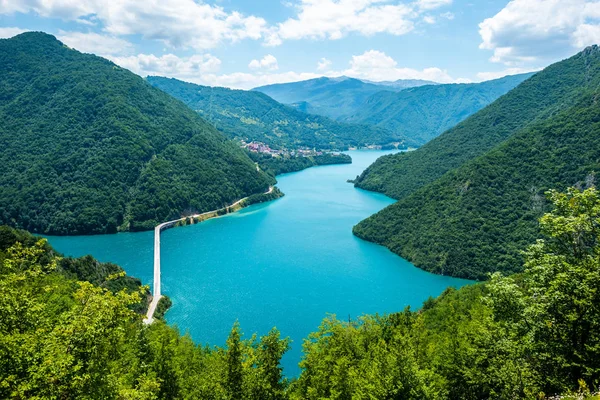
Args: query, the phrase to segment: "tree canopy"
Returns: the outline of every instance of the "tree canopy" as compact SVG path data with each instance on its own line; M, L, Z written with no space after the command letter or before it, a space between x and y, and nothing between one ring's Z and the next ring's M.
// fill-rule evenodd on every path
M185 210L204 211L216 209L249 195L266 191L273 179L260 172L239 146L229 141L187 106L150 85L138 76L102 58L72 50L50 35L30 32L0 41L0 163L4 167L0 179L0 222L39 233L54 234L85 234L148 229L160 222L180 216Z

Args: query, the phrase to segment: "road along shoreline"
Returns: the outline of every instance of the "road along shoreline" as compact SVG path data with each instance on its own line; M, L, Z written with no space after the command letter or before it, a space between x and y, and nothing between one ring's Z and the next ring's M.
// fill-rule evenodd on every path
M177 226L181 226L193 224L235 212L247 206L264 201L268 201L283 195L280 191L271 185L268 190L261 194L249 196L239 200L228 206L215 210L184 217L174 220L165 222L158 225L154 228L154 263L153 286L152 300L149 306L144 323L151 324L154 320L154 314L162 296L161 292L160 247L160 237L161 231ZM277 197L268 198L276 190ZM268 196L266 198L260 199L264 196Z

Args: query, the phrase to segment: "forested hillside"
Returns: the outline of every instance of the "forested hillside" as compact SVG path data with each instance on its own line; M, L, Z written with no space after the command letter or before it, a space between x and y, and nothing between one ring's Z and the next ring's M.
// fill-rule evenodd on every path
M397 92L381 91L368 98L355 113L340 120L347 122L352 122L378 126L408 137L419 145L423 145L494 101L534 74L522 74L480 83L468 84L454 84L422 86L408 89Z
M562 190L570 186L588 187L594 184L596 171L600 171L600 109L596 103L600 90L595 82L600 64L597 60L599 49L593 48L574 58L594 61L587 64L584 72L590 87L582 86L575 97L571 91L567 98L559 102L562 106L560 111L546 116L518 131L495 148L451 171L435 181L419 189L356 226L353 231L360 237L382 244L426 270L442 274L475 279L486 279L488 273L496 271L513 272L519 271L522 265L522 251L540 234L537 219L548 209L543 193L552 187Z
M600 283L599 244L600 198L595 188L581 192L570 188L566 193L551 192L554 209L540 220L545 239L529 247L523 274L505 278L496 273L489 282L448 290L437 299L429 298L418 312L407 310L386 316L366 316L343 323L331 315L304 343L300 377L290 380L284 378L279 361L291 344L275 328L260 338L243 339L239 325L235 323L224 348L199 345L160 321L146 327L131 307L143 298L146 288L115 292L89 282L79 281L61 272L60 260L47 244L21 232L0 226L0 398L124 399L341 399L364 398L391 399L542 399L562 395L564 399L590 399L600 386Z
M0 163L0 222L35 232L54 234L84 234L146 229L188 211L212 210L251 194L264 192L274 180L257 170L254 164L236 144L228 142L225 137L184 104L152 86L136 75L104 59L70 49L51 36L41 33L24 33L13 38L0 40Z
M225 88L202 86L177 80L160 77L148 77L147 82L182 101L209 121L230 138L241 139L266 143L275 148L296 148L302 146L312 148L341 150L350 147L360 147L373 144L382 145L393 143L401 143L401 145L413 145L413 142L406 143L402 136L381 128L364 125L340 123L321 116L306 114L288 106L279 103L263 93L253 91L233 90Z
M400 199L412 193L422 186L432 182L450 170L485 153L520 130L574 105L579 99L587 88L594 88L600 84L600 52L597 47L592 47L564 61L555 64L538 73L490 105L415 151L382 157L365 171L357 181L357 186L364 189L382 192L393 198Z

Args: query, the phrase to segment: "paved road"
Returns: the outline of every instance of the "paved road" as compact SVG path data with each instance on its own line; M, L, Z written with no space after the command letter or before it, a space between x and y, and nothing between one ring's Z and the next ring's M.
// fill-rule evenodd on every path
M153 323L153 316L159 301L162 296L161 293L161 283L160 260L160 234L162 230L169 227L190 217L190 216L162 223L156 226L154 232L154 259L153 296L152 301L148 309L144 323L149 324ZM214 210L199 214L192 215L191 218L195 219L206 215L215 213L220 210ZM248 199L248 196L224 208L228 209L237 205ZM273 191L274 187L272 185L265 194L269 194Z

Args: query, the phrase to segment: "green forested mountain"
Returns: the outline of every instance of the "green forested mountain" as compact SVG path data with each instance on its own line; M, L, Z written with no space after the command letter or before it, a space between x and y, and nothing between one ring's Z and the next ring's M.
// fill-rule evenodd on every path
M190 211L215 209L247 195L265 191L273 179L256 170L255 165L237 145L229 142L208 123L182 103L152 86L136 75L104 59L70 49L51 36L41 33L25 33L10 39L0 40L0 162L3 168L0 177L0 222L37 232L53 234L80 234L116 232L118 228L134 230L151 228L157 223Z
M345 77L335 78L323 77L304 81L264 86L253 89L255 91L261 92L281 103L288 104L294 104L299 108L310 112L336 119L352 114L372 95L383 90L390 91L396 91L405 89L391 86L383 86L372 83L367 83L357 79Z
M401 199L423 186L434 181L450 170L485 153L520 130L530 125L543 120L575 104L587 88L595 88L600 82L600 53L595 46L571 58L555 64L538 73L493 103L415 151L382 157L367 169L357 180L357 186L364 189L382 192L393 198Z
M382 127L410 138L421 146L494 101L534 74L522 74L485 82L472 84L461 84L431 85L411 88L397 92L381 91L371 96L357 109L355 113L342 119L341 121L367 124Z
M459 290L448 289L437 299L430 298L417 313L409 309L385 316L366 316L344 323L332 316L325 319L319 329L304 341L300 377L290 380L283 378L280 360L291 344L275 328L267 335L244 340L239 326L235 324L224 347L201 346L159 321L144 327L140 315L131 310L131 305L140 302L145 290L115 292L89 282L79 281L61 273L55 252L44 242L0 226L0 398L122 399L249 399L304 400L369 398L418 400L539 399L592 399L600 384L600 241L597 227L600 222L600 198L595 188L581 192L570 188L566 193L551 192L554 209L540 220L545 239L528 248L523 274L507 277L495 274L489 282L464 287Z
M581 66L584 84L574 91L571 86L561 87L561 79L553 85L568 95L564 98L555 98L559 107L554 113L548 113L518 130L510 137L481 156L468 161L434 181L401 198L398 202L357 225L353 231L359 236L384 245L424 269L437 273L484 280L489 272L499 271L514 272L520 270L522 263L522 250L540 234L537 220L547 208L543 193L550 188L564 189L573 185L586 186L594 185L594 172L600 170L600 110L596 101L599 94L600 49L593 47L566 62L561 66ZM508 131L514 123L508 114L495 122L510 121L503 130L477 132L478 136ZM497 104L472 119L490 118L495 109L504 104ZM569 78L578 76L576 67L569 71L563 68L565 82L573 82ZM463 125L461 130L446 132L447 137L463 133L472 122ZM560 66L550 67L550 72Z
M401 135L393 134L387 129L363 125L340 123L323 116L310 115L279 103L263 93L252 91L233 90L225 88L202 86L177 80L160 77L148 77L147 82L182 101L205 118L214 124L216 128L232 138L263 142L278 148L284 147L293 148L300 146L323 149L344 149L374 144L379 145L404 142ZM405 145L413 145L412 141Z

